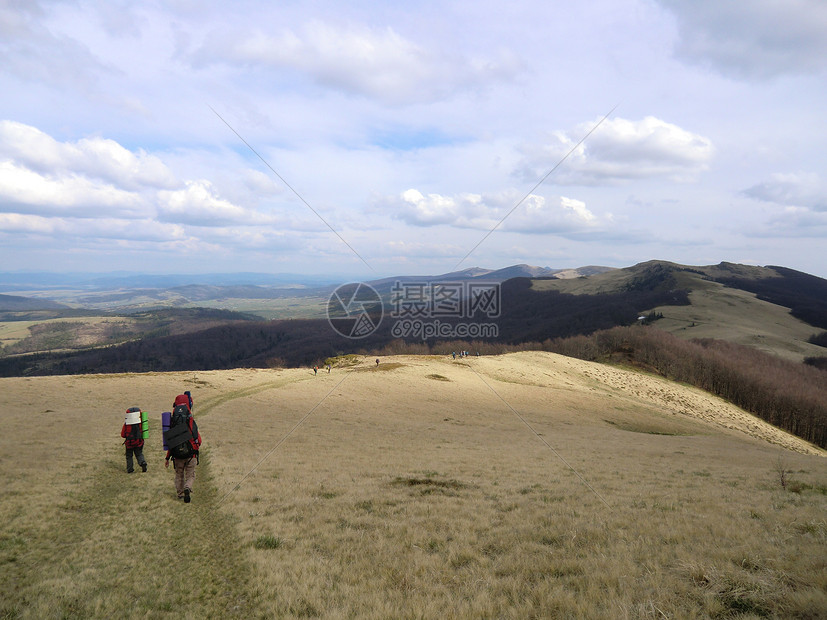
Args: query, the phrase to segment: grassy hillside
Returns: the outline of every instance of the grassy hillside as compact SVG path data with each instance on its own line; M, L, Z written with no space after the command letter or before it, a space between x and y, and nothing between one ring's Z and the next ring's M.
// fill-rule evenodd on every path
M691 267L663 261L652 261L632 267L572 280L543 279L532 281L532 288L539 291L555 290L578 295L636 290L642 287L679 289L688 291L689 304L648 307L643 313L655 312L662 314L657 327L683 338L715 338L746 345L796 361L823 355L823 350L807 340L820 330L819 325L827 319L827 283L823 279L780 268L760 267L727 263L703 267Z
M567 617L658 618L761 617L816 618L827 608L827 528L827 462L824 453L707 394L654 377L545 353L523 353L458 361L442 357L397 357L314 375L306 370L259 370L0 379L0 474L0 584L2 617L143 617L424 618ZM175 501L171 473L162 469L158 416L183 389L192 389L205 446L191 505ZM147 450L149 472L126 475L118 433L126 406L141 405L155 422ZM192 579L175 578L177 566L185 566ZM60 426L61 438L36 430Z
M79 350L102 347L140 339L184 334L204 330L218 325L235 324L259 318L254 316L232 311L202 308L180 309L162 309L123 315L84 315L81 311L38 313L17 313L13 316L5 316L11 320L0 321L0 356L36 353L58 352L64 350Z
M0 313L11 312L66 309L67 306L52 301L12 295L0 294Z
M689 294L690 306L657 306L650 310L664 315L657 323L658 328L682 338L715 338L750 346L791 360L800 361L807 357L822 355L824 350L808 341L817 329L791 315L789 308L758 299L754 293L727 287L717 282L699 281Z

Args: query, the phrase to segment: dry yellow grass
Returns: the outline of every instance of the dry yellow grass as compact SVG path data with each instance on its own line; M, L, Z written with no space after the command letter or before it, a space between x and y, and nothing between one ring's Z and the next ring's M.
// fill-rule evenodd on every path
M313 375L312 370L254 370L0 380L0 472L4 481L0 506L0 611L11 617L221 616L346 618L726 617L739 613L775 617L819 617L827 607L827 463L824 453L707 394L645 375L539 352L467 359L403 356ZM163 471L158 424L148 445L149 473L126 476L118 433L126 406L139 405L157 417L183 389L192 389L205 447L192 505L175 502L170 472ZM797 492L780 488L779 458ZM191 538L180 536L180 522L189 522ZM178 575L184 571L194 574L193 589Z

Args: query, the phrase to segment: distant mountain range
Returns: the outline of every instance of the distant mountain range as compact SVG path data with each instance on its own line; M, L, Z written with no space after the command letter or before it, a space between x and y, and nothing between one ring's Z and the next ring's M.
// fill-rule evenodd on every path
M614 268L598 266L589 266L572 269L555 269L524 264L518 264L496 270L474 267L459 271L436 275L406 276L397 276L379 279L367 282L372 286L380 287L397 282L441 282L445 281L480 280L492 282L502 282L514 278L522 277L533 278L555 278L566 279L592 275L614 270Z
M181 274L163 275L118 273L110 274L10 273L0 273L0 291L13 292L25 291L30 301L24 302L20 295L0 295L0 312L47 310L72 307L106 311L141 310L166 307L183 307L216 300L240 299L257 300L318 297L326 299L335 288L348 278L292 274L237 273L219 274ZM541 278L575 278L613 271L608 267L590 266L573 269L557 269L520 264L496 270L474 267L441 275L397 276L374 280L367 282L384 295L388 293L395 282L427 282L460 281L475 279L491 282L501 282L518 277Z
M146 274L125 272L101 273L10 272L0 272L0 291L43 290L62 288L73 288L91 290L121 289L126 288L159 289L193 285L230 286L240 285L282 287L314 287L336 284L347 279L341 276L331 275L314 275L283 273L275 274L248 272L193 274Z
M273 286L195 284L161 289L82 290L75 300L87 298L108 311L105 316L124 316L120 323L102 322L100 309L87 311L88 322L77 319L84 311L76 306L68 310L44 298L32 300L10 295L0 296L0 308L8 308L1 319L41 321L36 335L7 345L7 354L18 354L0 359L0 374L102 372L260 367L278 363L311 365L330 356L357 350L379 350L397 341L390 317L363 341L338 336L324 318L333 286L288 290ZM434 276L408 276L376 280L371 283L385 299L394 282L478 280L500 282L502 312L496 320L499 332L485 346L538 343L638 322L651 323L682 338L713 338L744 344L796 361L824 359L827 326L827 280L781 267L758 267L728 263L700 267L650 260L627 268L586 267L570 271L520 265L497 270L475 268ZM64 316L76 317L71 329L85 330L85 339L71 339ZM78 351L47 354L53 342ZM438 348L437 337L418 343ZM260 311L265 307L275 308L268 318ZM28 352L41 352L35 357L24 356ZM26 311L49 307L39 313ZM197 307L177 308L185 303Z

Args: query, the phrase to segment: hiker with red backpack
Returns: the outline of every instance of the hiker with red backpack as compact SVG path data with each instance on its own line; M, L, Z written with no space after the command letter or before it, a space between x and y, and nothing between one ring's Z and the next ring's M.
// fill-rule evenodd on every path
M138 407L131 407L126 410L126 417L122 428L121 435L124 439L127 473L133 473L134 469L133 464L133 453L137 461L143 472L147 472L147 463L142 451L144 443L141 420L141 409Z
M164 432L164 438L169 448L166 455L165 468L169 468L169 462L172 457L175 474L175 487L178 499L183 499L185 503L189 503L195 476L195 468L198 462L198 454L202 440L196 423L192 415L192 399L189 391L175 397L170 420L170 428Z

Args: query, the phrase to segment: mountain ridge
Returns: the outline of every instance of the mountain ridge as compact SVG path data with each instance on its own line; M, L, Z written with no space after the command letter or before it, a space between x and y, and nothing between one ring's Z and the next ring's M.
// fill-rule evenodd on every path
M762 267L723 262L716 265L693 266L653 259L625 268L588 267L562 271L522 264L492 271L477 267L435 276L412 276L376 280L372 282L388 311L395 282L433 283L466 281L500 283L502 312L495 322L499 328L493 340L511 345L584 334L618 325L631 325L642 318L681 338L717 338L755 347L794 360L827 358L817 332L827 324L827 280L781 267ZM134 336L147 345L116 357L145 356L151 339L198 331L226 320L226 330L209 338L228 339L219 362L214 348L186 359L187 368L201 362L217 369L231 363L261 365L270 357L282 357L290 363L301 363L355 346L382 347L392 337L386 326L364 342L323 338L331 329L325 319L333 285L313 290L287 291L263 286L243 285L223 287L188 285L157 291L85 291L75 300L96 302L89 315L126 317L125 327L139 320L141 329L121 328L120 341ZM59 324L62 317L83 315L82 307L44 312L6 312L0 317L7 321L39 321L38 338L28 338L19 327L3 341L7 354L44 353L58 347L42 349L42 343L73 341L72 349L118 344L102 336L95 341L68 338L68 326ZM113 362L102 352L89 357L82 367L107 367ZM234 313L223 318L221 314L190 315L187 307ZM207 346L196 340L168 346L203 348ZM121 370L137 369L119 362L115 365ZM65 366L67 372L77 372L74 362ZM86 333L115 333L107 328ZM170 309L185 311L170 317ZM163 359L177 359L159 351ZM265 334L256 343L255 333ZM294 344L283 351L288 339ZM459 320L443 321L447 326ZM422 293L430 296L430 286Z

